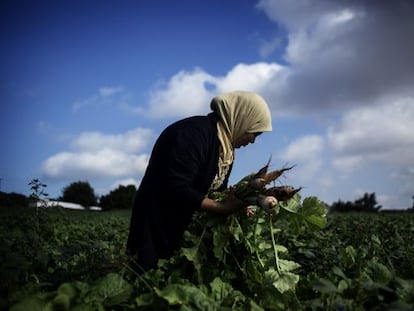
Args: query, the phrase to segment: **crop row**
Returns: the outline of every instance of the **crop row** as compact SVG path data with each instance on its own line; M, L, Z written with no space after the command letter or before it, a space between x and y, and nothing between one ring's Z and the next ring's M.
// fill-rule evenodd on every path
M78 306L94 306L89 309L101 310L108 309L118 310L150 307L154 303L154 297L144 292L143 280L129 269L124 250L128 230L130 211L98 212L21 208L13 210L1 210L0 237L0 277L1 309L26 310L28 306L49 309L83 309ZM410 310L414 302L414 216L410 214L341 214L329 215L327 227L321 231L293 233L281 223L277 242L289 250L289 257L283 260L297 263L295 273L300 276L296 289L296 309L324 310L329 309L354 310ZM217 310L231 299L233 304L237 301L250 302L244 309L261 309L254 302L254 297L245 298L223 275L201 286L193 287L184 282L167 287L154 289L163 302L160 306L182 303L183 299L194 299L199 296L201 300L185 302L193 309ZM168 277L161 271L153 271L152 278ZM217 304L219 293L228 293ZM208 306L201 304L202 300L211 302Z

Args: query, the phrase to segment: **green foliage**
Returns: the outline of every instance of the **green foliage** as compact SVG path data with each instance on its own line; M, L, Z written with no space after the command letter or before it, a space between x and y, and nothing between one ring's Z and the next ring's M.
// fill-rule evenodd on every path
M120 185L118 188L112 191L108 194L101 197L100 200L100 205L103 210L120 209L130 209L132 208L135 195L136 191L136 187L134 185L130 185L126 186Z
M64 188L62 192L63 192L62 197L58 198L61 201L69 202L79 204L86 207L93 206L97 206L97 199L94 190L88 182L78 181L79 182L74 182Z
M296 295L296 287L300 278L297 272L300 265L291 258L287 248L280 243L279 238L281 234L280 226L297 231L306 232L323 227L325 223L322 219L326 214L324 207L317 199L306 199L306 205L302 205L299 194L294 196L296 210L291 209L287 214L279 216L263 209L258 209L255 217L248 217L242 212L226 217L218 216L203 212L197 212L189 229L185 232L182 247L171 259L160 262L158 270L148 272L140 276L143 284L150 283L149 288L155 288L155 291L142 291L140 301L146 301L149 296L151 301L159 306L162 302L194 310L240 309L247 304L259 310L296 310L299 305ZM212 291L211 284L220 284L226 294L219 299ZM154 273L162 275L158 280L153 277ZM285 225L295 222L297 226ZM314 223L308 223L310 218Z
M130 213L120 212L111 214L83 211L76 211L57 209L42 209L23 207L10 210L2 210L0 217L0 275L0 297L7 300L18 301L40 290L45 291L56 289L63 283L79 281L90 282L111 272L119 270L125 260L124 251L128 230ZM0 309L4 310L2 306L5 302L0 300Z
M92 283L80 282L64 283L55 291L47 294L39 293L32 296L29 296L13 306L9 311L44 310L105 310L112 307L122 305L123 302L128 300L133 290L132 285L127 282L121 275L113 273L109 273Z
M323 215L320 203L316 198L301 199L297 195L292 201L281 206L279 214L275 215L259 209L255 217L249 218L242 214L225 217L197 213L192 225L185 234L182 247L170 260L160 260L158 268L139 275L129 269L124 253L129 223L130 211L91 212L54 209L41 209L23 208L0 210L0 298L0 310L238 310L411 310L414 303L414 268L411 261L414 256L414 214L376 214L352 213L328 215L324 229L317 228L310 214ZM304 213L307 208L316 211ZM39 228L33 225L39 219Z

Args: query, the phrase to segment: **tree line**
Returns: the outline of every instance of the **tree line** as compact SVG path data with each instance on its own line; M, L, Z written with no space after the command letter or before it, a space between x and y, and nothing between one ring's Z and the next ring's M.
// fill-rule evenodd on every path
M132 208L133 202L135 196L136 188L134 185L120 185L115 189L109 192L108 194L98 197L89 182L82 181L78 181L70 184L63 189L62 196L57 199L60 201L75 203L85 206L100 206L102 210L125 209Z
M61 201L79 204L86 207L95 206L100 206L103 210L126 209L132 208L135 195L137 188L133 185L120 185L115 189L106 194L99 197L95 194L93 187L86 181L76 181L63 188L61 196L56 200ZM362 196L354 201L345 201L339 200L327 206L330 212L378 212L383 207L377 202L375 193L364 193ZM45 199L48 195L45 191L46 185L42 183L37 179L33 179L28 185L31 186L32 194L30 197L15 193L8 193L0 192L0 207L27 206L31 200L39 200L41 197ZM405 211L414 211L414 202L413 207Z
M132 208L136 190L138 189L133 185L120 185L115 189L105 195L97 196L92 186L86 181L71 182L68 186L63 188L61 196L57 198L57 201L69 202L72 203L79 204L85 207L100 206L103 210L124 209L128 209ZM33 201L45 200L49 197L45 190L47 185L42 183L37 179L33 179L29 184L32 194L28 197L24 195L16 193L8 193L0 192L0 206L3 207L28 206Z

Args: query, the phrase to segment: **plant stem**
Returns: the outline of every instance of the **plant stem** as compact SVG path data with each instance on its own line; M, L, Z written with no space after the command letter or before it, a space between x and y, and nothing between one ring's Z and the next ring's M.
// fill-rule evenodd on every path
M253 230L253 241L254 245L257 245L256 240L256 232L260 216L261 216L262 212L263 212L261 208L260 208L258 212L255 216L256 217ZM259 251L256 249L255 248L255 253L258 260L262 267L264 267L265 266L259 254Z
M203 231L197 244L196 250L197 254L197 263L195 263L194 262L197 273L197 279L199 284L202 284L203 280L203 278L201 272L201 266L198 259L199 248L206 232L207 231L208 223L209 222L207 222L204 227Z
M280 270L278 254L276 246L276 244L274 236L273 224L271 215L269 213L268 217L269 221L269 226L272 242L274 252L275 260L276 271L280 274Z

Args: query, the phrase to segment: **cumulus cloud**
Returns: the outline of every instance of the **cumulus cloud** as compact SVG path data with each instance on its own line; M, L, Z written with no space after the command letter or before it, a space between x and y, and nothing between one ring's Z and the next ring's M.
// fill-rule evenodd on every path
M174 117L204 113L208 111L208 105L205 104L209 102L211 94L207 87L216 85L216 78L200 69L196 69L192 71L181 71L174 75L169 81L157 84L151 92L147 107L135 107L129 106L129 109L138 114L153 118Z
M56 179L81 178L86 179L96 179L108 177L119 177L142 174L147 164L148 159L147 155L131 155L123 152L110 149L106 149L93 152L62 152L54 155L47 159L43 165L43 170L48 178Z
M325 137L324 171L329 172L325 179L330 187L335 187L339 176L343 188L335 190L339 193L366 183L359 189L368 189L371 182L381 192L378 196L388 205L396 207L406 206L403 198L411 198L414 178L410 172L414 167L414 129L413 125L414 93L414 63L411 58L414 53L414 2L407 0L388 1L350 0L331 1L327 0L293 1L285 0L260 0L257 6L268 18L284 30L286 44L283 56L284 66L278 75L273 76L264 89L267 97L273 106L273 112L278 112L280 116L310 116L324 124L328 124ZM294 158L296 145L306 154L307 146L294 142L283 154ZM271 46L274 37L261 47Z
M121 134L111 134L107 135L97 131L91 132L85 132L80 134L72 143L73 147L80 150L84 150L93 151L100 150L104 148L108 148L116 150L121 150L127 152L139 152L143 150L147 145L149 141L152 137L152 132L150 129L142 128L135 128L137 129L130 130L125 133Z
M371 182L379 191L378 198L384 201L379 201L383 206L400 208L408 205L408 200L413 196L414 182L414 125L412 121L414 117L414 98L405 98L373 107L363 107L352 110L343 115L339 122L328 129L327 134L328 143L332 152L332 165L344 176L354 179L354 184L358 185L361 177L373 176ZM370 171L371 165L375 165L374 172Z
M135 108L135 111L154 117L174 117L204 113L208 111L207 103L214 94L239 89L244 89L260 92L271 104L273 113L279 116L313 115L341 113L353 108L363 106L376 106L385 98L414 97L414 63L411 58L414 53L414 5L411 1L349 1L311 0L307 1L261 0L257 6L271 20L285 29L286 40L277 37L271 38L258 48L260 55L269 57L281 41L286 42L283 65L276 62L261 62L250 64L237 64L224 76L214 76L200 68L190 71L181 71L166 82L156 86L150 96L148 106Z
M383 96L414 96L414 64L411 60L414 53L414 6L412 1L340 1L318 0L303 1L271 0L261 0L258 6L269 18L285 28L288 43L285 50L284 58L290 64L287 68L286 83L281 87L270 89L273 98L280 102L289 102L291 111L305 113L348 108L352 106L375 105ZM276 85L279 81L275 79L272 84Z
M323 138L317 135L307 135L309 136L304 136L297 139L288 145L286 149L282 152L281 157L286 159L290 159L294 161L304 161L318 157L323 150L324 144Z
M177 117L200 114L207 114L210 110L209 105L211 98L219 93L227 92L237 90L246 90L259 92L265 95L265 89L271 79L276 75L280 74L283 67L275 63L256 63L254 64L238 64L233 68L224 76L213 76L201 69L196 69L192 71L181 71L172 77L168 82L157 85L150 94L150 98L147 107L139 107L131 108L135 112L139 114L154 118L173 117Z
M142 175L145 170L149 156L145 153L139 154L147 145L153 133L147 129L137 128L122 134L114 135L107 135L97 132L88 132L80 134L72 143L73 151L64 151L51 156L43 163L42 168L43 174L48 178L57 180L86 179L123 178L133 178L130 176L137 176Z
M414 165L413 158L414 160L414 98L407 98L383 104L374 108L367 107L363 107L356 109L350 111L343 116L339 123L328 128L328 136L331 147L337 157L337 166L340 166L347 162L346 168L349 169L356 164L374 159L380 160L397 167L403 167Z
M262 94L265 88L273 78L278 77L279 72L281 71L283 67L275 63L255 63L253 64L238 64L228 72L226 76L221 78L217 78L217 88L219 92L226 92L236 90L243 90L254 91L258 92Z
M293 163L298 165L297 173L292 170L292 175L298 180L305 181L309 181L313 179L318 172L320 172L323 163L322 160L322 154L324 150L324 145L325 145L323 137L316 135L308 135L296 139L292 142L279 154L279 158L285 161ZM327 182L328 178L324 181Z

